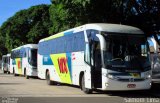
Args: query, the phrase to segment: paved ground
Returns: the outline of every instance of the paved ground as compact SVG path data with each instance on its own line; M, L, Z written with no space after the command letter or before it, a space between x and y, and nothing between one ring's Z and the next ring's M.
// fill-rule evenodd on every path
M1 70L0 73L0 103L48 103L52 103L57 102L62 103L60 102L71 103L91 103L108 103L113 103L124 102L128 103L132 102L151 103L149 102L155 103L160 102L160 83L158 82L154 84L153 85L152 89L148 91L139 91L119 92L107 92L97 91L92 94L85 94L81 91L79 87L67 85L57 85L49 86L47 85L45 80L41 80L32 78L28 80L21 76L22 77L15 77L11 74L3 74Z

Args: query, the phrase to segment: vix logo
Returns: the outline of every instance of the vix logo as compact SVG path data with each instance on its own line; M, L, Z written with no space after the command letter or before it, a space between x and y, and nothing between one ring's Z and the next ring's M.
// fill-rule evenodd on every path
M58 62L60 71L60 73L68 73L67 64L67 58L63 57L62 58L58 58Z
M21 67L21 63L22 62L18 61L18 69L22 68Z

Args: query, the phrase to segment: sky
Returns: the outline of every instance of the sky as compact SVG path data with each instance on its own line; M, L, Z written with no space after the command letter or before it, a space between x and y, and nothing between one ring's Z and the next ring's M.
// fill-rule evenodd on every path
M9 18L12 17L15 13L21 10L31 8L29 7L41 4L51 4L50 0L0 0L0 27L3 23L4 22Z

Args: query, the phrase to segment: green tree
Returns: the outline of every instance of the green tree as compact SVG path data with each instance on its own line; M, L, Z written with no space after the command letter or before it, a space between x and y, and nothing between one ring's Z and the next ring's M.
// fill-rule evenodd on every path
M49 9L50 5L37 5L39 6L34 6L28 9L17 12L14 16L10 17L7 21L3 23L0 29L1 37L1 38L3 37L2 41L1 39L0 41L4 43L5 46L8 50L9 51L14 48L25 44L32 43L38 43L39 40L44 37L49 36L49 29L51 24L49 14Z
M66 29L74 27L78 25L80 25L88 23L98 23L96 22L102 23L100 22L107 23L114 23L130 25L135 26L142 29L145 32L146 36L151 36L153 35L157 41L158 43L158 35L160 31L160 6L160 1L158 0L51 0L52 4L50 8L51 20L53 25L50 29L50 33L59 32Z
M53 24L50 29L50 34L59 32L65 30L69 28L73 28L73 27L88 23L102 22L119 23L121 22L122 18L121 14L122 10L122 0L51 0L52 4L49 10L50 10L50 18Z
M87 14L89 13L86 13L86 7L85 7L89 1L90 0L51 0L52 4L49 10L50 14L50 20L52 21L52 25L49 31L50 34L53 34L58 32L63 31L67 29L87 23L89 19L88 20L88 16Z
M1 33L1 29L0 31L0 60L2 56L2 55L7 53L7 48L5 46L4 42L5 40L2 34Z
M28 42L34 43L38 43L39 40L45 37L49 36L49 29L51 25L50 19L49 10L50 5L41 5L37 6L34 6L28 9L27 12L29 24L29 33L28 31L26 36L28 40Z

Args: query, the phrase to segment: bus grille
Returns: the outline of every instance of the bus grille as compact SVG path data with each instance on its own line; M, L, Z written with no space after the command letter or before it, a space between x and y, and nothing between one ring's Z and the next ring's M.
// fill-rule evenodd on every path
M125 82L140 82L146 80L143 78L133 78L121 79L123 78L119 79L121 78L117 79L118 81Z

